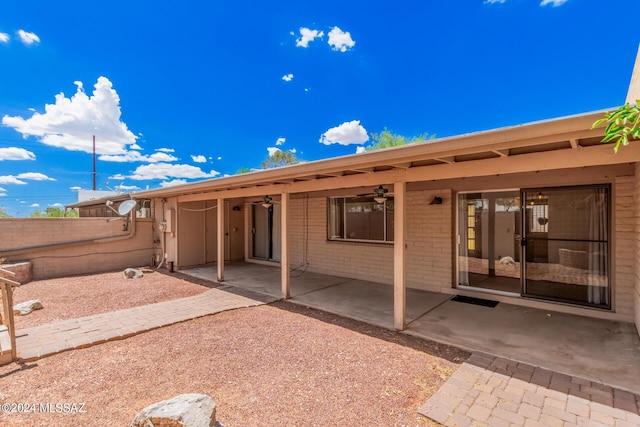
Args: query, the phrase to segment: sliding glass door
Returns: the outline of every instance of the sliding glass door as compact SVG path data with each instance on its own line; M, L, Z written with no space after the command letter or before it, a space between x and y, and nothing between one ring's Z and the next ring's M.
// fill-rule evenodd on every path
M523 248L525 262L523 295L527 296L604 308L610 308L610 290L608 268L610 210L608 186L592 186L586 187L543 188L523 190L524 233Z
M458 194L458 287L510 294L602 308L610 308L609 258L610 188L606 185L532 189Z
M460 241L458 253L458 285L489 290L521 294L520 245L520 191L513 191L459 194L458 218Z

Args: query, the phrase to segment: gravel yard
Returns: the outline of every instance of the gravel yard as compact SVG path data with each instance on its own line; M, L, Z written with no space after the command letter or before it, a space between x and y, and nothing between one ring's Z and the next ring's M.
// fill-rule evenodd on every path
M109 342L85 349L70 351L21 365L13 364L0 367L0 402L39 404L84 404L82 413L46 413L0 414L0 426L126 426L141 409L152 403L184 393L205 393L217 403L217 419L226 426L399 426L438 425L417 414L417 408L428 399L469 355L464 351L286 302L278 302L270 305L229 311L165 327L122 340ZM180 292L158 291L150 281L134 293L149 289L159 300L189 295L180 293L188 288L192 292L207 288L158 273L144 275L167 284ZM118 302L129 294L136 281L130 280L110 289L120 289L120 298L110 294L106 301ZM59 279L55 283L65 289L75 288L77 281L91 284L93 276ZM57 316L80 312L70 302ZM114 272L96 277L119 282ZM100 296L95 303L105 311L110 307ZM56 310L55 304L43 302L46 310ZM83 306L86 298L69 298ZM135 305L144 301L135 298Z
M143 268L143 277L132 279L124 278L121 271L90 275L33 281L14 289L14 304L33 299L40 299L45 309L37 310L25 316L15 316L16 330L56 321L81 317L99 313L112 311L195 295L208 290L206 286L188 282L147 268Z

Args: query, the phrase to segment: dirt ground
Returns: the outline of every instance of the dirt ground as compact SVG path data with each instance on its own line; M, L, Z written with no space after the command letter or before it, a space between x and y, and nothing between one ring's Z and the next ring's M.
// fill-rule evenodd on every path
M217 419L226 426L396 426L438 425L417 414L417 408L429 398L469 355L464 351L286 302L278 302L270 305L229 311L158 329L122 340L109 342L85 349L70 351L21 365L13 364L0 367L0 403L22 403L31 413L0 413L0 426L83 426L128 425L138 411L150 404L184 393L202 393L211 396L217 405ZM153 278L169 280L178 291L195 286L177 278L154 273ZM42 412L51 404L49 412L60 407L60 413ZM77 312L69 306L63 312Z

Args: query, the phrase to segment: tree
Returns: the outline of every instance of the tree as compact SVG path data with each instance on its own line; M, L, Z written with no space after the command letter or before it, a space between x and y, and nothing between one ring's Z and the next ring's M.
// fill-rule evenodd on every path
M65 211L57 207L49 207L43 212L37 209L37 210L30 214L30 218L49 218L72 217L78 217L78 214L76 210L68 210L65 215Z
M262 162L262 169L269 169L281 167L295 164L300 162L296 156L294 152L278 150L273 153L269 158Z
M386 128L381 133L372 133L370 137L371 144L365 147L366 151L372 151L387 148L406 145L433 139L435 139L435 135L430 135L426 133L418 135L408 138L404 136L394 133Z
M245 174L251 172L251 169L247 167L241 167L236 171L236 175L243 174Z
M6 214L5 208L1 207L0 208L0 218L11 218L11 214L10 216L7 212Z
M604 123L608 123L605 129L605 135L601 142L615 142L614 152L617 153L621 145L625 146L629 144L629 139L640 139L640 100L637 100L635 105L629 105L628 103L614 111L605 113L605 117L596 121L593 125L592 129L597 127Z

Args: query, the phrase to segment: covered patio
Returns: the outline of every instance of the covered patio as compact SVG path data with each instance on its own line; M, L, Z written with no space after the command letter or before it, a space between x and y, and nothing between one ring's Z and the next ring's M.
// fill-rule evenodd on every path
M492 307L481 300L474 299L459 301L450 295L407 288L407 328L404 333L460 347L472 351L480 351L573 376L580 377L636 393L640 392L640 339L633 324L594 318L514 305L502 302ZM393 329L393 287L389 285L310 272L301 269L291 271L291 297L289 301L387 328ZM225 266L225 284L272 296L281 296L281 269L277 266L248 263L230 263ZM214 265L184 270L180 272L216 282L217 267Z

